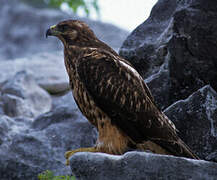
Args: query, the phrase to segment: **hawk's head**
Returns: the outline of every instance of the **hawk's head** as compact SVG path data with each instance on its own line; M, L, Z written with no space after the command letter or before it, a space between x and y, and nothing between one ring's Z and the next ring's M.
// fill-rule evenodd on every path
M96 43L98 40L93 32L88 26L88 25L83 22L76 20L66 20L68 21L63 21L59 23L56 25L52 26L48 29L46 33L46 37L49 36L55 36L59 38L63 43L65 45L72 45L83 46L92 43Z
M63 21L59 23L56 25L52 26L48 29L46 33L46 37L49 36L55 36L59 38L63 43L65 47L69 46L70 45L78 47L83 47L102 48L105 50L105 49L114 54L117 55L117 53L111 48L109 46L98 39L97 38L93 32L88 26L88 25L81 21L77 20L66 20L68 21Z

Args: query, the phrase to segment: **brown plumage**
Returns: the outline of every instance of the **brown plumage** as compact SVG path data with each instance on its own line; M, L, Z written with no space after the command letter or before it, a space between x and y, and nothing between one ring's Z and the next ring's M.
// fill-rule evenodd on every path
M64 57L66 69L68 73L70 81L70 85L76 102L80 110L97 129L100 133L95 147L91 148L85 148L72 151L66 155L67 158L74 153L80 151L87 151L102 152L114 154L122 154L131 149L149 150L155 153L166 154L198 159L178 136L174 124L156 107L152 96L148 88L142 78L129 62L122 58L112 49L109 46L97 39L92 30L83 22L75 20L70 20L61 22L55 26L48 29L46 36L51 35L56 36L61 40L64 45Z

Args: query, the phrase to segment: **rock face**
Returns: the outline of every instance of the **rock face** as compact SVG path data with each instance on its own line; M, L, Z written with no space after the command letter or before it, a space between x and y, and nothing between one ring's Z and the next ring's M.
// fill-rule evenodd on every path
M217 44L216 46L217 25L216 12L213 8L217 7L217 2L210 0L197 0L189 1L167 0L159 0L157 4L154 7L148 20L139 26L131 33L123 44L120 50L120 54L132 63L144 78L159 72L162 66L168 70L168 74L166 86L162 87L167 89L168 94L162 93L160 99L156 90L160 86L150 86L154 93L154 96L158 102L160 108L164 108L178 100L186 98L195 91L205 85L210 84L217 91L217 58ZM158 80L165 81L165 74L161 74L153 77L152 81L158 82ZM150 84L154 84L151 81Z
M137 152L129 152L122 156L108 155L100 153L77 153L71 157L70 161L70 165L72 170L77 178L77 179L82 180L118 180L122 179L127 180L135 180L148 179L152 180L161 179L170 179L177 180L186 179L201 180L206 179L213 180L217 178L217 164L200 160L190 160L185 158L181 158L170 156L163 156L149 153Z
M147 84L151 91L154 97L155 101L155 102L159 108L164 109L169 106L171 102L169 101L170 97L170 82L169 73L168 69L167 69L163 66L162 66L159 71L158 73L152 75L146 79L144 80Z
M33 8L20 2L20 0L1 0L0 13L1 18L0 25L0 31L1 35L0 44L0 60L9 59L35 54L41 52L47 52L61 50L62 46L60 42L55 38L49 40L49 41L45 39L45 35L46 29L50 26L55 24L62 20L71 18L72 19L80 19L87 22L101 40L107 43L115 49L118 50L124 40L129 33L112 25L90 20L85 18L82 19L74 15L69 15L58 10L42 9L43 10Z
M194 93L186 99L178 101L169 107L165 110L165 114L173 121L179 131L179 135L196 153L200 158L209 160L216 161L217 156L213 156L213 152L216 152L217 146L217 93L209 86L205 86Z

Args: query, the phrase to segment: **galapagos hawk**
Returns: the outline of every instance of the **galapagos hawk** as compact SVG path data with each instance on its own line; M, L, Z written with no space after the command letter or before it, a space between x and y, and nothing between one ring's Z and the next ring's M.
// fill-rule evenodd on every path
M80 110L87 119L97 128L99 134L95 147L82 148L66 152L65 155L67 163L70 156L77 152L85 151L92 152L102 152L112 154L121 154L133 149L147 150L155 153L172 155L198 159L192 152L188 146L178 137L176 128L166 115L157 108L151 93L149 89L139 74L130 63L121 57L111 48L97 38L92 30L83 22L76 20L67 20L50 27L46 32L46 36L55 36L61 40L64 46L64 60L74 98Z

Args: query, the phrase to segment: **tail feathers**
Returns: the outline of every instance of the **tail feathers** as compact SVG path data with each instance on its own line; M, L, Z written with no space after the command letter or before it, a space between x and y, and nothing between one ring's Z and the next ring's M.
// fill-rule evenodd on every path
M200 159L197 155L193 153L189 147L180 139L179 138L178 142L182 148L183 150L183 155L185 155L185 157L186 157L194 159L198 159L199 160Z
M180 139L179 139L175 141L168 141L161 139L152 139L153 143L154 142L165 149L169 152L169 154L176 156L185 157L193 159L201 159L196 155L195 155L187 145Z

